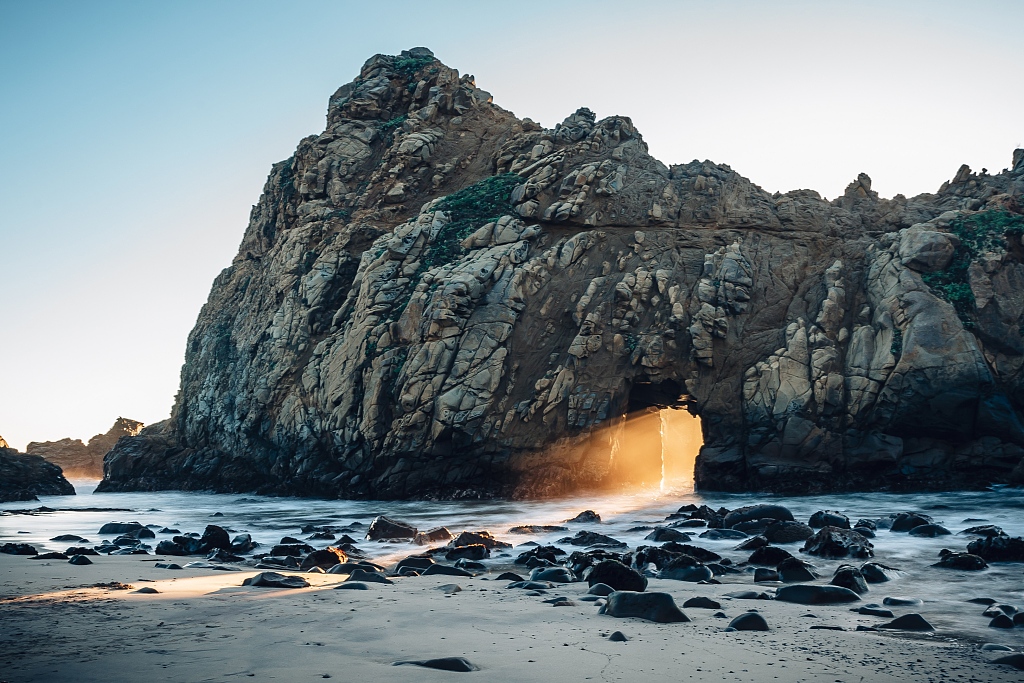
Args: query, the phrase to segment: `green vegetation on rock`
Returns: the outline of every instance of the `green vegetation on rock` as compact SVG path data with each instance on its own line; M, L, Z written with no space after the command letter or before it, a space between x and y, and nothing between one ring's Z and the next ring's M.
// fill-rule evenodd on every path
M971 262L984 252L1005 248L1007 237L1020 237L1024 232L1024 217L1004 210L989 210L958 219L951 225L951 232L960 240L950 264L945 270L923 274L922 279L936 295L953 305L966 329L972 329L975 324L972 317L976 309L974 296L969 283L969 270Z
M509 213L511 209L510 199L512 190L523 181L517 174L503 174L489 177L445 197L436 205L435 209L446 213L450 220L441 230L423 260L425 268L450 262L465 250L460 246L462 241L480 227Z

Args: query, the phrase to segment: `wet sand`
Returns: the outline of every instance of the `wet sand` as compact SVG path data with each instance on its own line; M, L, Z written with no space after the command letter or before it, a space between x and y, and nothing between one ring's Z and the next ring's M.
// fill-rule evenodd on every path
M257 571L168 570L155 568L154 556L98 556L88 567L0 554L0 681L225 681L240 680L313 681L330 677L344 681L444 681L485 678L489 681L757 681L859 682L1020 681L1022 672L990 662L1005 653L982 652L976 644L943 630L929 635L853 631L857 625L877 625L880 620L851 612L848 605L810 607L773 601L724 599L737 585L700 585L652 578L648 590L671 593L679 605L692 596L719 598L727 618L713 617L715 610L685 608L691 623L662 624L599 615L596 605L578 600L587 590L586 583L564 584L539 597L495 579L498 571L472 578L437 576L393 578L394 585L369 584L369 590L332 590L346 575L302 574L312 585L302 590L241 587L242 581ZM481 668L479 672L459 673L392 664L399 660L462 656ZM767 632L723 632L730 619L752 608L760 611L772 628ZM555 608L543 600L566 595L575 605ZM133 589L89 588L93 583L127 582ZM454 583L463 589L449 597L438 586ZM607 636L617 630L628 636L628 642L611 642ZM146 585L161 592L153 595L133 592ZM846 631L815 629L811 626L840 626Z

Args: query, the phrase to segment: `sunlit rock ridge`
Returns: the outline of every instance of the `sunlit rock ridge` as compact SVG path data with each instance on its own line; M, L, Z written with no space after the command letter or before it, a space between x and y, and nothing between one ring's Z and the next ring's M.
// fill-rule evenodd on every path
M695 472L700 489L808 492L835 490L964 488L1022 479L1024 256L1020 197L1024 190L1024 150L1013 152L1012 167L994 175L963 167L934 194L880 199L862 174L833 202L808 189L771 195L726 166L708 161L669 166L651 157L631 119L579 110L551 130L502 109L468 77L418 47L396 56L377 55L330 98L325 132L302 139L293 157L274 165L233 263L218 276L189 339L172 418L121 440L106 459L102 490L201 489L358 498L525 496L558 494L616 481L630 444L610 445L627 409L653 405L685 405L703 421L704 441Z

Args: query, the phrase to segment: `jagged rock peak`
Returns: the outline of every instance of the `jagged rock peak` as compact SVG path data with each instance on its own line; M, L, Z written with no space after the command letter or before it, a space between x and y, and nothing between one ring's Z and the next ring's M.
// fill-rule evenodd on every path
M326 131L302 140L291 158L274 165L232 265L218 276L187 344L180 391L170 419L119 441L107 457L101 490L192 488L349 497L547 495L632 479L615 452L627 411L667 405L685 407L702 418L704 439L695 475L705 489L799 491L960 487L1023 479L1024 309L1016 303L1024 278L1023 163L999 175L960 173L935 194L880 199L864 174L831 203L809 189L770 195L724 164L695 161L668 167L652 157L630 119L579 110L550 130L495 106L490 95L422 49L394 56L377 55L330 99Z

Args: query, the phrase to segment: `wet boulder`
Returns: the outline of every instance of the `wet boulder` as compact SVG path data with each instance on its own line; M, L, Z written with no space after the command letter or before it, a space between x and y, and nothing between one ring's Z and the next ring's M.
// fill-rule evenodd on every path
M738 540L746 538L750 535L737 529L711 528L700 534L699 537L711 540Z
M994 660L993 663L1001 665L1010 666L1019 670L1024 670L1024 654L1018 653L1004 656Z
M80 566L94 564L87 556L79 554L75 554L69 558L68 563L72 565L76 565Z
M433 528L423 532L417 532L414 537L413 541L418 545L429 545L435 543L447 542L453 539L451 532L444 526Z
M301 569L306 570L314 567L318 567L322 569L329 569L334 566L348 561L347 555L341 550L335 547L329 547L325 549L315 550L307 554L303 559L300 565Z
M367 531L366 536L367 540L388 540L392 539L401 540L413 540L418 532L417 528L409 524L382 515L373 519Z
M601 609L599 613L619 618L634 617L660 623L668 623L689 622L690 620L676 605L672 596L667 593L655 592L651 593L645 592L617 591L607 596L607 602Z
M206 556L206 560L209 562L222 563L230 563L241 562L245 560L245 558L241 556L233 554L228 551L220 549L215 549Z
M769 569L765 567L756 567L754 574L754 583L769 582L776 582L780 581L779 573L775 570Z
M742 523L756 520L769 519L777 521L794 521L794 517L791 511L782 505L772 504L758 504L739 508L728 513L723 520L723 525L728 528L733 528Z
M530 577L530 581L544 581L554 583L569 583L573 582L577 579L570 570L564 567L549 567L545 568L537 568L532 571Z
M290 575L284 575L274 572L262 572L252 577L245 579L242 584L244 586L282 588L304 588L310 585L306 579L300 576Z
M361 568L357 568L352 570L345 582L377 583L384 584L393 584L393 582L381 573Z
M669 579L695 583L713 578L713 572L708 567L692 556L680 555L673 558L659 570L658 577L662 579Z
M611 537L599 533L587 531L581 531L572 537L566 537L558 540L559 543L564 543L576 546L585 546L590 547L594 546L612 548L627 548L627 544Z
M189 554L184 547L173 541L165 539L159 542L156 547L155 553L159 555L184 556Z
M952 534L949 530L938 524L926 524L915 527L908 532L912 536L934 538L934 537Z
M38 554L38 550L32 545L24 543L5 543L0 546L0 553L28 556Z
M585 510L574 517L565 521L565 523L601 523L601 516L593 510Z
M531 559L539 559L552 564L556 564L558 556L567 554L565 551L555 546L538 546L522 553L514 560L514 564L521 565L529 565Z
M728 627L737 631L766 631L770 630L766 621L762 615L757 612L748 612L738 616L731 621Z
M697 596L684 601L683 608L718 609L722 608L721 603L705 596Z
M487 546L480 544L472 544L470 545L465 545L452 548L446 552L445 558L450 561L463 559L476 561L490 557L490 551Z
M671 541L680 542L687 542L691 540L690 535L671 528L663 527L656 527L653 531L646 536L644 540L648 540L654 542L667 542Z
M463 531L449 542L449 547L458 547L474 545L482 545L489 550L496 548L511 548L512 544L495 539L488 531L479 531L475 532Z
M1024 562L1024 537L993 536L970 542L967 547L967 552L981 557L988 562Z
M441 575L448 576L473 577L471 572L455 567L438 564L433 564L426 568L421 574L421 576Z
M988 565L982 557L973 554L954 552L944 549L940 554L940 561L931 566L936 567L964 571L979 571L988 568Z
M231 546L231 540L227 531L222 527L215 525L208 525L200 539L201 544L205 553L215 549L230 550Z
M796 557L790 557L781 561L776 568L780 580L785 583L796 583L812 581L818 578L818 574L814 570L814 566Z
M718 510L714 510L706 505L702 505L695 510L689 511L690 519L701 519L706 521L709 529L718 529L724 527L724 518L730 511L722 507Z
M899 570L895 568L887 566L877 562L869 562L864 564L859 568L867 583L882 583L890 581L898 575Z
M662 549L672 553L688 555L706 563L718 561L723 558L713 551L693 545L670 542L661 546Z
M638 592L645 591L648 581L646 577L620 562L613 560L604 560L595 564L586 577L589 586L593 587L599 584L605 584L615 590Z
M868 558L873 557L873 545L864 536L854 531L825 526L806 541L802 549L803 552L820 557L834 559L840 559L848 557L857 558Z
M869 590L867 582L860 569L851 565L841 565L835 572L829 584L847 588L860 595L866 594Z
M933 523L935 521L929 516L921 513L909 512L902 512L893 517L890 527L890 531L895 532L909 532L915 527Z
M774 543L792 543L804 541L815 533L811 526L795 521L782 521L780 522L775 522L766 527L763 533L763 537L769 542Z
M565 531L569 529L567 527L556 525L520 525L509 528L507 533L518 534L538 534Z
M799 584L780 587L776 593L776 600L807 605L823 605L855 602L860 600L858 594L847 588L829 585L822 586L814 585Z
M808 524L811 528L818 529L828 526L844 529L850 529L850 521L847 516L837 511L827 510L815 512L811 517Z
M769 545L768 539L762 535L748 537L735 547L734 549L740 551L752 551Z
M232 553L242 554L253 551L259 544L253 541L251 535L247 533L243 533L235 536L231 541L229 549Z
M791 553L781 548L774 546L767 545L756 549L747 560L749 564L775 567L785 560L793 557Z
M885 624L880 624L877 628L886 629L912 631L935 631L934 627L919 614L911 613L899 617Z
M410 665L439 670L453 672L469 672L478 671L480 668L473 664L463 657L444 657L435 659L421 660L414 660L398 661L393 663L394 666Z
M98 533L101 535L117 535L130 534L145 528L141 523L134 521L132 522L112 522L102 525Z
M974 526L960 531L959 534L964 535L974 535L989 538L987 537L1003 536L1007 535L1001 527L994 525L981 525L979 526Z
M312 552L316 549L305 543L291 543L289 544L280 544L273 546L270 555L275 556L286 556L301 557Z

